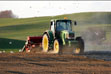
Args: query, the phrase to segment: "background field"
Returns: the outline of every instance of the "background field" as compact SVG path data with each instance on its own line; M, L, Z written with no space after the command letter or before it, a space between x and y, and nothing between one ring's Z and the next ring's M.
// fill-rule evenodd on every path
M100 28L105 31L105 37L106 39L101 42L103 44L96 44L95 42L95 48L90 42L84 42L86 43L86 50L98 49L96 50L105 49L103 50L109 49L110 51L111 41L111 12L89 12L87 13L83 13L69 14L56 16L42 17L25 18L18 19L8 18L1 18L0 21L0 50L4 50L8 52L12 50L16 52L18 52L18 50L22 48L25 43L25 41L27 38L27 36L37 36L42 35L45 30L48 29L49 29L50 20L53 19L63 19L64 17L68 17L68 19L76 20L78 24L78 25L73 27L73 31L74 29L77 36L81 36L84 31L84 33L86 32L91 28ZM87 36L89 36L91 35L86 33ZM89 43L91 44L89 45L88 45Z

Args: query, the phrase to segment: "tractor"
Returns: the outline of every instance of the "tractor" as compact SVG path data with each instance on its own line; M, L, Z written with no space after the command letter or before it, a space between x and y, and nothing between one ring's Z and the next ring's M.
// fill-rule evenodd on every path
M39 45L41 47L43 52L47 53L52 52L50 53L60 54L64 52L70 52L74 54L80 54L84 53L84 39L83 41L82 37L75 37L75 32L72 31L72 27L73 25L77 25L77 22L75 21L70 20L66 18L62 19L57 19L51 20L50 25L50 29L45 31L42 36L28 37L25 45L22 50L27 52L31 52L29 51L33 50L34 47L38 47Z

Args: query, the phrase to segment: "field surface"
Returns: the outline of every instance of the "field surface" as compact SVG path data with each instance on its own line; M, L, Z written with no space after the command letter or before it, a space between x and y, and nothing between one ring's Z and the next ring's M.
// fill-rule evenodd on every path
M90 58L85 57L87 56L73 55L59 55L38 53L15 53L17 54L13 53L14 54L6 53L2 54L0 54L0 74L111 74L111 61L97 60L93 58L94 59ZM111 54L110 55L111 57Z

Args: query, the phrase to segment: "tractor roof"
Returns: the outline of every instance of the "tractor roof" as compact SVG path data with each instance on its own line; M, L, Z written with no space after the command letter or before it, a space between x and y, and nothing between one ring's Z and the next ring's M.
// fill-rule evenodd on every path
M71 20L69 19L52 19L51 21L63 20Z
M66 17L63 18L65 19L52 19L51 21L63 20L71 20Z

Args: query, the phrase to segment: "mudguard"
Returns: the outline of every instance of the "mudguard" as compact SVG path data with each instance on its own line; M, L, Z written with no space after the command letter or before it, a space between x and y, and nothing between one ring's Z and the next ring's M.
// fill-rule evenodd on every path
M47 34L49 38L49 43L52 44L53 44L54 40L54 36L52 31L51 30L47 30L43 33L46 34Z

